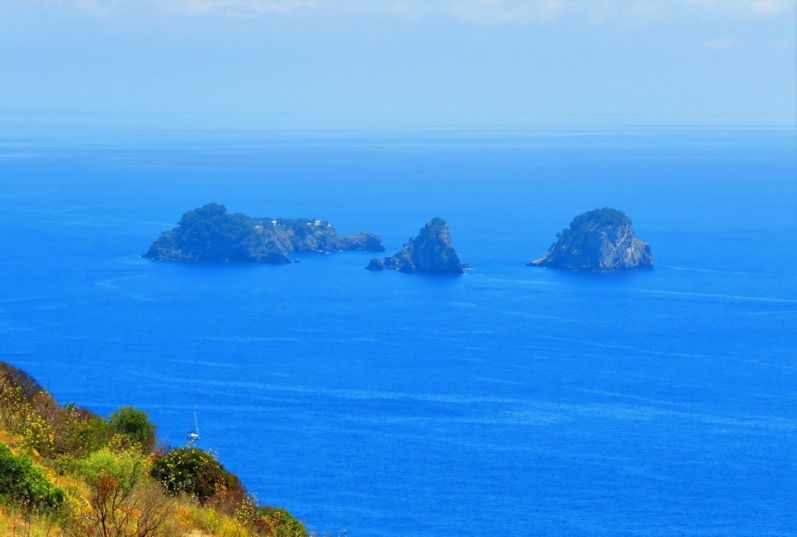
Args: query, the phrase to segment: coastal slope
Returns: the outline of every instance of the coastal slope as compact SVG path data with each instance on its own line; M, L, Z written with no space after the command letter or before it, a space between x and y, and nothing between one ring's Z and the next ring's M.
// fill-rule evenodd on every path
M136 537L307 537L308 533L303 523L283 508L260 504L245 488L238 477L223 466L215 453L198 448L194 440L184 447L166 447L157 443L156 428L144 411L130 407L119 408L107 419L75 404L61 405L30 376L7 363L0 361L0 534L25 536ZM263 469L274 467L274 461L261 460Z

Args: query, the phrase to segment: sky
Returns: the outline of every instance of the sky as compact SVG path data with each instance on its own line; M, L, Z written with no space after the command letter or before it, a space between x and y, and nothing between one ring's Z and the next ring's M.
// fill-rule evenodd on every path
M391 124L447 124L491 122L625 122L771 124L795 124L797 0L127 0L1 0L0 5L0 120L57 118L125 125L243 124L260 127L283 126Z

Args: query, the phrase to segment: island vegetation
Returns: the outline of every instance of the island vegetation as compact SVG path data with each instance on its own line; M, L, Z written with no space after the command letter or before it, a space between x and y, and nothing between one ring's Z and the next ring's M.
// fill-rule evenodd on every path
M73 404L61 405L30 376L6 363L0 361L0 535L34 537L307 537L305 526L284 509L261 505L247 492L238 477L226 470L214 454L195 447L169 448L157 445L155 426L145 412L129 407L119 409L107 419Z
M175 228L162 234L152 245L144 257L154 260L228 263L232 262L289 263L294 261L292 254L296 252L315 252L328 253L345 250L385 251L381 238L376 234L364 232L346 236L338 234L328 221L320 219L253 218L241 213L229 213L224 205L211 203L185 213Z

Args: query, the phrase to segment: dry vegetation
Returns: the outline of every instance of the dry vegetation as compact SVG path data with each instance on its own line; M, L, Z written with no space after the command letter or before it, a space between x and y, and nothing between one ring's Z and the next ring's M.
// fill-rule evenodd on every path
M60 405L27 374L0 361L0 535L27 537L307 537L304 526L283 509L257 505L235 476L226 470L212 454L195 448L155 449L155 429L144 412L130 408L120 409L107 420L75 405Z

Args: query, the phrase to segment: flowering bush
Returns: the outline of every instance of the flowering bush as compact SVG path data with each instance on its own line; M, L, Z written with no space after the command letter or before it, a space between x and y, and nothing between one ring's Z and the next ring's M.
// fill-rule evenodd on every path
M243 495L243 489L238 478L226 470L211 453L195 448L178 448L170 451L162 458L153 464L151 475L161 483L169 493L174 494L186 493L194 496L202 503L213 497L231 493Z
M124 407L111 414L109 421L111 431L115 434L120 434L128 437L139 445L143 450L148 452L154 447L156 439L155 430L155 425L149 421L148 415L144 411L128 407Z

